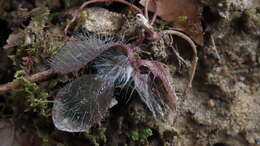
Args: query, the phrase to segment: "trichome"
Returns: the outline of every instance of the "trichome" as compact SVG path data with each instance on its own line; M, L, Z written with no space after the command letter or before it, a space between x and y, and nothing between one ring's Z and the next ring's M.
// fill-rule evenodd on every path
M105 115L108 110L113 104L113 95L115 87L120 87L122 88L131 81L134 80L134 88L139 94L141 99L152 113L156 119L165 120L167 112L171 110L175 110L177 97L176 97L169 72L167 71L166 66L159 62L146 60L140 60L137 52L133 51L139 49L134 49L122 41L109 36L104 36L92 34L82 35L78 35L71 40L55 55L50 60L50 67L57 73L65 74L77 71L88 64L97 71L95 74L85 75L69 83L59 91L55 99L53 110L53 120L56 127L61 130L72 132L80 132L88 130L93 124L99 122ZM147 73L141 73L144 67L148 70Z

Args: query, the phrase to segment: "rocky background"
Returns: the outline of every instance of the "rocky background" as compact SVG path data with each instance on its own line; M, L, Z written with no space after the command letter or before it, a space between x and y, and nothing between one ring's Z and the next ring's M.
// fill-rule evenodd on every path
M154 146L158 145L181 146L243 146L260 145L260 5L258 0L185 0L181 2L177 0L170 1L158 0L161 4L158 10L158 16L153 27L158 31L172 28L181 30L187 34L196 42L199 61L192 87L186 95L182 94L187 84L187 69L180 67L172 52L167 48L163 47L163 43L156 43L157 47L152 47L148 44L144 46L150 52L153 59L162 61L170 67L174 81L174 85L179 98L177 104L177 114L173 121L167 123L162 123L155 120L150 112L138 98L134 98L128 103L122 102L110 109L105 119L93 126L88 132L80 133L70 133L56 130L52 122L51 113L53 97L64 84L73 80L75 76L71 74L65 75L55 75L38 83L32 83L22 78L27 75L31 75L48 69L47 60L61 48L67 38L62 31L72 17L73 13L85 1L77 0L0 0L0 83L4 84L13 81L20 81L22 86L7 93L0 95L0 146L22 145L26 146L39 145L112 145L141 145ZM109 2L93 4L84 9L79 18L69 31L68 36L83 29L93 32L100 32L112 35L123 30L129 30L125 34L127 39L136 38L136 26L133 20L134 14L131 9L122 4ZM176 38L177 44L181 44L178 51L186 60L190 60L192 52L183 40ZM138 7L144 9L138 1L130 1ZM149 8L151 15L154 8ZM81 70L80 75L85 72Z

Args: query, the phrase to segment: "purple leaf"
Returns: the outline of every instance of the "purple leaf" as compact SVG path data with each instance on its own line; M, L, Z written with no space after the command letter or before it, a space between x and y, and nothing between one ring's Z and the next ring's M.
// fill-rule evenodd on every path
M169 108L167 106L162 100L160 97L161 97L160 92L154 91L154 86L153 82L148 75L145 75L137 74L133 77L134 79L135 85L135 89L138 93L141 99L152 113L154 117L155 117L158 119L164 120L167 112Z
M152 74L148 75L142 75L138 72L136 70L133 74L133 78L135 83L135 88L136 90L139 94L141 99L146 105L156 118L159 119L165 120L168 112L172 111L171 110L175 111L176 109L176 104L177 96L175 95L175 91L174 91L172 78L169 72L166 67L162 63L155 61L151 61L141 60L136 63L140 66L142 66L147 67Z
M65 46L58 51L49 61L49 66L50 64L51 69L58 73L65 74L71 72L77 71L82 68L88 63L100 55L105 51L114 46L123 44L122 43L122 41L117 41L113 38L115 37L108 36L104 36L92 34L84 33L71 38L71 40L67 42Z
M113 96L114 86L113 84L109 84L104 80L93 75L86 75L79 78L68 84L62 89L60 90L55 99L53 109L52 117L55 125L59 130L71 132L82 132L87 130L94 124L100 121L105 115L107 111L113 103Z
M68 84L62 89L58 92L53 108L53 115L52 115L55 126L59 129L64 131L75 132L80 132L88 130L93 124L98 122L102 119L109 108L114 105L113 98L113 94L115 85L125 85L129 80L131 76L133 69L131 65L129 64L128 57L118 50L112 49L104 52L93 61L91 65L97 70L97 75L86 75L77 79L72 82Z

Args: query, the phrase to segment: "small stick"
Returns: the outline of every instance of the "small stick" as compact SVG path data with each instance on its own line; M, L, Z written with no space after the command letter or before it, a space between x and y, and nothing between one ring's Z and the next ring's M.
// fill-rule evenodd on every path
M191 39L190 37L189 37L185 34L178 31L172 30L167 30L162 32L163 36L165 34L177 35L176 36L180 37L188 42L192 48L194 54L193 57L192 62L192 66L190 74L190 78L188 83L187 88L184 93L185 96L186 94L188 90L188 89L192 87L192 82L194 78L197 66L198 60L197 53L197 49L195 44Z
M145 17L148 21L149 20L148 9L150 1L151 0L146 0L145 5Z
M172 50L177 58L178 62L179 60L179 65L184 64L186 67L187 65L187 63L185 61L180 55L175 48L176 47L172 47L171 45Z
M85 2L81 5L79 9L75 11L76 12L72 15L74 15L72 19L66 26L64 30L65 36L67 33L69 28L76 20L80 15L80 12L88 5L93 3L108 2L117 2L122 3L129 6L134 9L137 13L141 13L142 15L142 10L137 7L134 5L124 0L91 0L86 2Z
M177 48L175 44L175 47L171 46L170 46L172 49L177 58L178 62L179 60L179 64L181 67L182 62L186 67L187 65L186 61L182 58L176 49ZM170 40L170 44L169 45L173 44L173 40L172 36L169 36Z
M36 82L44 79L48 77L53 74L53 70L50 69L48 70L34 74L35 75L25 77L25 79L26 79L31 82ZM16 81L12 81L14 82L5 83L7 84L0 85L0 95L2 95L9 91L9 90L17 88L20 86L20 83Z
M210 39L212 44L212 49L215 51L217 59L221 61L221 58L216 47L214 39L212 35L210 35ZM223 63L222 61L221 63Z

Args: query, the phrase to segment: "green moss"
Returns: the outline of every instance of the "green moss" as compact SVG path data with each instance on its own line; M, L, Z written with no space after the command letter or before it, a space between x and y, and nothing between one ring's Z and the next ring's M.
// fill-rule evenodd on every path
M3 10L0 14L0 19L4 20L8 17L8 13L4 11Z
M18 100L22 99L23 97L25 101L25 105L24 112L26 112L31 111L39 113L41 115L46 117L49 116L48 107L49 103L51 103L52 102L47 99L48 95L48 93L39 88L36 83L32 83L24 78L25 72L23 71L18 71L15 73L15 77L14 82L20 82L21 86L20 88L16 89L12 92L12 96L14 100ZM19 99L16 98L21 98Z
M105 133L105 128L98 128L98 135L100 140L104 142L108 141L107 140Z
M37 72L39 71L41 66L40 65L45 63L46 58L50 57L52 55L60 48L61 48L64 35L62 33L58 28L54 27L50 27L50 20L52 19L53 15L57 15L58 14L54 12L52 16L48 8L40 8L36 8L31 11L30 12L31 21L27 27L19 32L20 32L22 38L18 41L20 42L15 42L16 46L14 52L11 54L9 54L9 58L13 61L13 63L18 69L22 68L27 72Z
M52 12L54 13L50 13L49 18L49 20L53 20L52 19L59 16L60 14L60 12Z
M63 0L65 9L72 7L71 6L71 1L69 0Z
M242 18L243 24L246 30L253 34L257 34L257 31L259 34L260 20L260 13L258 13L256 8L254 9L249 9L245 11L244 12L242 16Z
M45 27L46 27L46 24L49 18L50 12L47 8L36 8L32 10L32 14L34 17L33 16L30 23L30 27L32 28L36 28L35 29L41 28L39 30L40 30ZM37 30L35 30L37 31L39 31Z
M39 130L38 132L37 130L38 135L42 140L42 146L49 146L50 145L49 141L50 143L50 135L48 133L44 132L43 132Z
M19 79L23 78L23 75L24 77L26 73L22 70L20 70L16 72L14 76L16 78L14 79Z
M129 136L132 140L137 141L139 140L139 133L138 129L135 129L129 132Z
M86 139L89 139L91 143L95 146L99 146L99 144L97 142L96 136L94 135L92 135L88 133L87 133L84 135L88 138Z
M93 145L98 146L102 143L106 143L107 139L105 134L106 130L105 128L97 128L92 131L88 133L85 133L85 135L90 141Z
M177 23L185 21L189 18L186 16L181 16L177 17L175 20L174 18L174 23Z
M137 127L135 128L130 131L129 130L128 137L134 141L138 141L143 142L148 140L146 139L153 135L153 133L151 129L146 127L139 127L137 129Z

